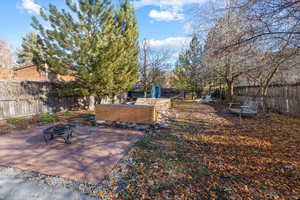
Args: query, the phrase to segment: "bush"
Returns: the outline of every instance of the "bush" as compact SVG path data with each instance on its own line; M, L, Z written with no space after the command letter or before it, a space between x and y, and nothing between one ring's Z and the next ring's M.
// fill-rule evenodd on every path
M20 117L18 118L10 118L6 120L6 122L12 124L16 124L17 123L25 120L25 119Z
M45 114L40 115L40 120L43 122L47 123L51 123L56 122L56 118L55 115L47 113Z
M95 116L95 114L92 114L87 113L83 114L80 114L79 117L82 118L90 118Z
M74 114L72 112L66 111L68 112L64 112L63 115L66 117L70 117Z

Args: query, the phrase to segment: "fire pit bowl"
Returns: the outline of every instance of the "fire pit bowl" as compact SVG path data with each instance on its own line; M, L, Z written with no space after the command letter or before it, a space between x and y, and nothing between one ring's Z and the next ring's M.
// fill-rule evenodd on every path
M45 142L47 145L49 141L54 139L54 138L58 136L63 137L66 144L71 144L70 138L72 137L73 132L73 128L77 127L76 126L75 124L59 124L57 125L51 126L43 130L43 137L45 141Z

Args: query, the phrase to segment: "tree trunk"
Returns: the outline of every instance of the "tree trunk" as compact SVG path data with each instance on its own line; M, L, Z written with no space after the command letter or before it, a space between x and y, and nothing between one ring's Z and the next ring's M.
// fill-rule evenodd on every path
M196 92L196 98L200 98L202 95L201 96L202 90L203 89L198 89Z
M93 96L89 96L89 100L88 111L94 111L95 109L95 97Z
M261 90L261 94L263 106L263 112L267 112L268 111L267 104L267 100L266 98L269 86L270 86L271 81L274 76L278 71L279 70L280 64L277 64L264 82L261 87L262 87Z
M144 98L147 98L147 89L148 88L144 87Z
M148 67L147 58L148 54L147 49L148 47L147 40L144 40L143 48L144 54L144 59L143 70L144 86L144 98L147 98L148 80L147 71L148 71Z
M263 105L262 103L263 107L263 112L267 112L268 111L267 100L266 96L267 97L268 86L263 86L261 90L261 97L262 101Z
M115 104L115 96L113 96L115 95L111 96L111 104Z
M232 102L233 101L234 93L234 85L232 81L227 81L227 100L228 102Z

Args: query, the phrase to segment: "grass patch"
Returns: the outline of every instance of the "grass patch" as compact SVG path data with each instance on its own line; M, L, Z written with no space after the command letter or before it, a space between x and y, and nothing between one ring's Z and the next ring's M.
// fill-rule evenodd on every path
M57 121L56 116L52 114L48 113L40 115L40 120L45 123L53 123Z
M12 124L16 124L17 123L25 120L25 118L20 117L18 118L10 118L6 120L6 122Z

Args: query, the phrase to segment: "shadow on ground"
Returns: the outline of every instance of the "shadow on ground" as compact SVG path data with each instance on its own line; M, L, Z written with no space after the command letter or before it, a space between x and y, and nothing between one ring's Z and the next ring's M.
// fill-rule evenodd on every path
M277 115L240 119L236 116L229 114L223 105L205 105L190 103L177 104L169 118L171 125L170 129L147 136L136 144L133 157L137 165L131 167L130 173L127 178L132 177L137 179L136 184L131 184L122 193L122 198L139 198L162 199L166 198L181 199L279 199L284 198L297 199L300 195L299 183L300 179L300 167L299 152L300 134L292 129L300 124L300 119Z

